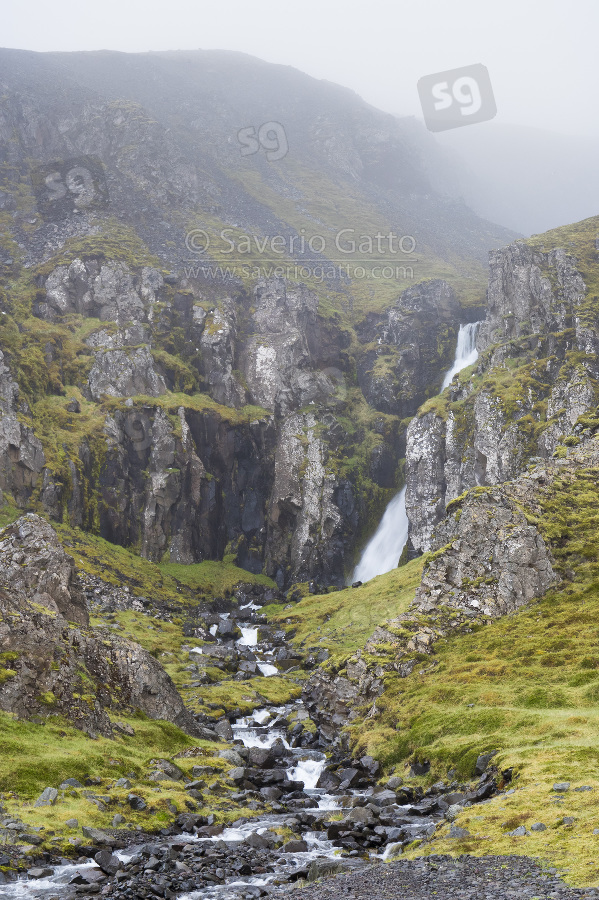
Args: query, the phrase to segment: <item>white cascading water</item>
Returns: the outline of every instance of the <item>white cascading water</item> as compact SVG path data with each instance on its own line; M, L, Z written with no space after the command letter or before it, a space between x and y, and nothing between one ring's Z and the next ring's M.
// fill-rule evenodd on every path
M355 569L352 580L365 582L396 567L408 536L408 522L405 505L405 487L391 501L387 506L377 530L363 552L359 562Z
M396 567L408 537L409 524L405 506L405 488L390 501L376 531L363 552L359 562L354 571L352 580L365 582ZM473 364L477 360L476 338L480 322L462 324L459 330L455 357L453 365L445 375L442 386L442 391L449 385L454 376L464 368Z
M450 370L446 374L442 386L442 390L449 386L454 376L463 369L473 364L478 359L478 352L476 348L476 339L480 322L475 322L461 325L459 330L455 358L454 362Z

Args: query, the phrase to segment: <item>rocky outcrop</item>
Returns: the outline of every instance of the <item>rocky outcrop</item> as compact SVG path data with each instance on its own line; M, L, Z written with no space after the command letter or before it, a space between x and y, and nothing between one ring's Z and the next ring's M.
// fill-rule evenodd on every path
M104 330L94 332L86 341L87 346L94 350L94 361L88 376L88 396L95 401L100 401L104 396L121 397L129 397L138 395L159 396L167 391L164 378L156 372L153 358L151 354L148 331L143 325L129 327L112 334Z
M551 460L508 484L491 488L474 488L450 504L446 516L430 537L435 551L427 561L413 601L406 613L379 625L364 646L345 662L346 677L320 670L311 676L304 689L304 697L313 719L338 741L343 725L362 719L366 728L368 716L377 714L376 699L383 692L385 677L389 672L406 678L418 666L435 666L435 644L439 639L471 631L472 623L482 618L499 618L512 613L544 594L561 579L555 571L551 551L535 523L540 514L543 491L549 488L553 479L563 477L566 468L575 474L576 468L596 464L599 451L595 441L591 448L573 456L572 460ZM432 657L430 662L422 662L423 655Z
M460 307L454 291L446 281L432 280L407 289L386 315L368 315L358 330L359 336L366 344L358 366L358 379L364 395L373 407L383 412L398 415L403 418L413 415L421 404L440 390L443 373L452 365L460 313Z
M585 336L587 330L576 322L576 316L585 298L586 286L573 257L560 248L546 252L534 249L522 241L517 241L506 248L489 253L490 276L487 297L487 317L479 329L478 344L481 351L493 345L528 336L559 332L574 326L577 330L578 349L588 352ZM589 346L594 346L597 337L593 337Z
M31 496L37 480L45 465L45 459L41 443L32 430L23 420L31 417L26 403L19 398L19 387L13 380L3 354L0 350L0 492L10 493L18 504L25 506Z
M317 342L317 329L318 296L303 284L291 286L282 279L275 278L257 283L255 291L255 308L251 318L250 331L244 350L244 373L252 402L283 416L311 403L325 400L335 394L337 385L327 372L318 371L312 350Z
M203 375L206 390L216 401L227 406L238 407L243 406L247 401L246 391L234 373L237 361L237 315L234 302L227 297L222 303L220 308L215 308L207 313L200 307L194 307L195 332L201 331L199 342L201 353L200 369ZM257 400L256 405L263 405Z
M433 537L433 548L442 551L427 564L415 598L415 608L428 613L441 606L469 611L474 610L486 615L495 617L511 613L537 596L542 596L558 578L552 567L551 555L537 527L529 523L519 504L525 499L527 493L534 495L534 481L529 488L521 482L518 493L518 505L511 497L509 488L476 489L450 504L447 517L436 530Z
M357 660L348 671L348 678L332 674L320 669L314 672L306 684L301 697L313 720L318 723L319 732L327 743L337 746L346 745L346 736L342 734L343 728L357 718L360 713L359 706L367 701L373 700L382 693L383 685L381 678L384 672L380 671L379 676L368 671L368 667L361 660Z
M112 728L109 715L111 711L140 709L151 718L171 721L192 734L199 733L195 721L184 705L170 678L159 663L136 643L115 637L109 630L87 629L88 616L72 558L64 553L55 532L43 519L31 514L22 517L0 534L0 665L0 709L24 718L51 713L62 714L77 727L89 732L112 736Z
M122 326L150 321L152 306L161 296L164 285L163 277L157 270L150 267L142 267L139 273L133 272L127 264L119 261L102 262L99 258L90 257L85 259L77 258L69 265L58 266L49 274L44 283L45 297L37 302L35 311L38 316L48 321L56 321L69 313L78 313L84 316L112 322Z
M0 583L24 596L31 601L40 603L69 621L82 625L89 624L89 618L83 594L77 582L74 559L66 554L54 530L44 519L34 514L26 514L0 533Z
M560 248L543 253L520 241L502 250L491 253L487 316L478 333L478 347L482 354L476 371L477 383L453 381L442 402L422 411L408 426L406 457L406 508L410 524L410 539L415 550L424 551L432 548L432 533L444 517L447 504L471 487L503 484L523 471L531 458L551 456L561 439L571 433L580 417L595 407L599 399L598 369L595 345L599 338L599 321L592 300L587 298L585 284L573 258Z
M273 425L268 417L244 423L232 423L209 411L202 413L181 407L173 418L159 408L137 407L116 412L106 418L107 455L99 479L101 532L110 541L125 545L140 543L142 555L154 560L161 560L166 552L171 561L186 563L221 558L228 544L242 543L241 555L250 568L261 567L265 540L264 519L271 486L275 433Z

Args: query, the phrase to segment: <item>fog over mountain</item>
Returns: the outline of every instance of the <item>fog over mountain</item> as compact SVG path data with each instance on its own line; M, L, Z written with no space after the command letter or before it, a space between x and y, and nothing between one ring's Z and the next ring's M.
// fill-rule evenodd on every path
M470 128L455 129L435 136L441 148L448 152L456 167L453 172L465 201L472 209L485 218L524 234L539 233L568 222L580 220L596 214L599 202L599 139L591 136L568 135L522 126L502 124L493 121Z

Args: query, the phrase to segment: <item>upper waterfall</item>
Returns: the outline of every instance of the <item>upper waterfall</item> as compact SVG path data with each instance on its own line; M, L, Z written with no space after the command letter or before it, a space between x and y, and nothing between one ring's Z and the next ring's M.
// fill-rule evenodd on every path
M473 364L478 359L478 352L476 348L476 339L480 322L474 322L461 325L459 330L455 357L453 365L446 374L443 381L441 390L444 390L451 382L454 376L464 368Z

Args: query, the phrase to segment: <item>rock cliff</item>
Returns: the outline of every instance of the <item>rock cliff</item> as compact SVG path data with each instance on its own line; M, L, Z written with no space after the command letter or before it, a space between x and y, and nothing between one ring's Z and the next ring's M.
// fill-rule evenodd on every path
M558 245L573 245L566 228L526 243L519 242L491 254L487 312L478 334L480 357L473 371L456 377L442 396L423 406L408 427L406 457L406 507L410 523L410 538L415 550L424 551L433 547L433 532L444 516L446 506L468 488L501 484L519 475L531 460L551 457L560 442L576 431L580 418L596 408L599 396L596 344L599 339L599 315L592 287L596 278L592 221L574 227L576 250L569 252ZM542 242L559 244L553 249L545 249Z

